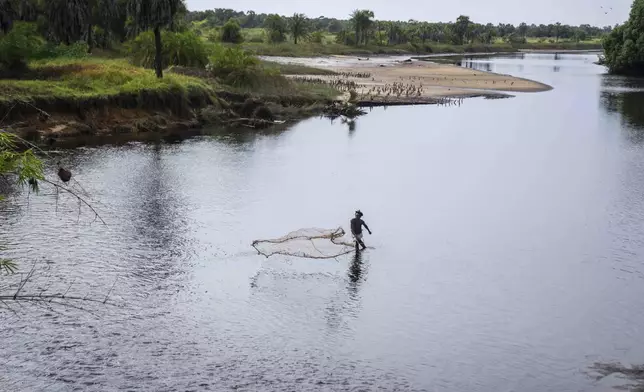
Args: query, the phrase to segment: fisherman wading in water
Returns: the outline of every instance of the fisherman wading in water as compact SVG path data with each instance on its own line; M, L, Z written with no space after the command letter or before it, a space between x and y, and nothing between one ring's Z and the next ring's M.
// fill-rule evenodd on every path
M362 219L363 213L359 210L355 212L355 218L351 219L350 225L351 227L351 232L356 241L356 250L359 244L363 250L367 248L363 241L362 227L364 226L371 236L372 233L366 224Z

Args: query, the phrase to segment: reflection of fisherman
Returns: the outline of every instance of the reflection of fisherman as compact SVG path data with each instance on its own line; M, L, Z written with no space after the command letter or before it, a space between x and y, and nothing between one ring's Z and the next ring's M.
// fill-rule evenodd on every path
M352 219L350 223L351 228L351 232L354 237L356 241L356 249L359 244L363 249L367 249L363 241L362 229L363 225L371 235L372 234L370 230L366 224L362 219L363 213L359 210L355 212L355 218Z

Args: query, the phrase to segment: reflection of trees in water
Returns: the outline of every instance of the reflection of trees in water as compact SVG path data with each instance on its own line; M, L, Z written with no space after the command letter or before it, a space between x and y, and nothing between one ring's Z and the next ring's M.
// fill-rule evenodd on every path
M289 129L289 125L285 124L281 124L272 127L261 129L239 128L219 128L209 129L206 134L220 142L228 144L241 145L254 142L256 140L260 137L271 136L279 136Z
M626 133L626 135L631 142L638 144L644 142L644 91L628 92L611 92L605 91L601 93L600 101L607 112L619 114L622 124L622 128Z
M491 62L480 62L469 60L465 60L463 61L458 64L467 68L489 72L492 72L492 69Z
M151 149L146 151L147 162L139 166L137 175L129 186L131 204L129 208L132 223L137 236L133 241L137 246L137 251L143 249L145 253L138 255L142 260L134 267L138 272L146 276L167 276L178 267L175 261L184 257L189 250L189 240L185 235L188 226L186 212L186 203L180 196L181 183L163 162L163 146L156 143Z

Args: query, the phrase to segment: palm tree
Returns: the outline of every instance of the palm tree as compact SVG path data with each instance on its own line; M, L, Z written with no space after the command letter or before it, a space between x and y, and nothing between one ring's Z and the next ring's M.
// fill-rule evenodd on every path
M116 0L87 0L89 8L89 14L87 36L88 52L91 53L93 44L93 40L92 35L94 26L98 26L102 28L106 31L110 31L112 18L118 13L117 3Z
M11 0L0 0L0 30L6 34L12 27L15 15L14 5Z
M90 19L90 6L87 0L49 0L46 4L46 8L45 12L47 16L50 33L59 40L66 44L70 44L76 42L82 38Z
M286 23L283 18L279 15L275 14L269 14L266 18L264 22L264 27L268 30L269 34L269 38L270 42L275 43L283 42L285 40L285 36L287 28Z
M42 5L39 0L0 0L0 31L6 33L12 28L14 21L22 21L31 22L36 21L37 18Z
M306 38L309 34L309 23L307 17L303 14L295 13L290 19L288 25L290 32L293 37L295 45L297 44L299 38Z
M357 9L352 12L350 20L353 26L355 32L356 38L356 45L358 45L362 42L367 43L368 39L368 31L372 26L374 21L372 19L374 16L374 12L370 10L357 10Z
M183 5L183 0L129 0L128 5L128 14L135 26L142 30L153 29L155 38L155 45L156 49L155 60L155 70L158 78L163 78L162 59L162 52L161 29L172 25L176 14L180 10Z
M464 15L460 15L457 19L455 24L453 26L457 41L457 45L462 45L466 43L467 38L469 31L471 22L469 17Z

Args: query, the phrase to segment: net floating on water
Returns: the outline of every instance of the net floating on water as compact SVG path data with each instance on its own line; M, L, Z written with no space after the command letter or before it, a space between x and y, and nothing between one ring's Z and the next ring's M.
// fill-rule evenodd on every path
M269 257L275 255L283 255L303 258L322 259L330 259L345 255L354 251L355 243L349 238L347 238L345 231L341 227L334 229L307 228L294 231L282 237L274 239L262 239L253 241L252 246L257 250L259 254Z

